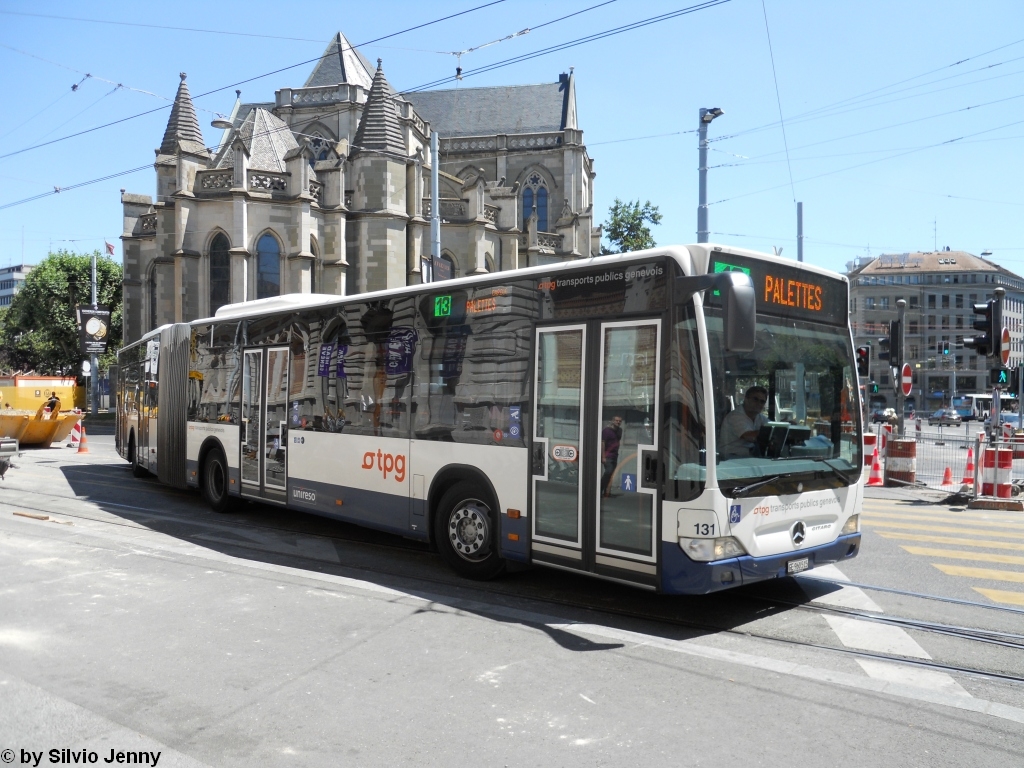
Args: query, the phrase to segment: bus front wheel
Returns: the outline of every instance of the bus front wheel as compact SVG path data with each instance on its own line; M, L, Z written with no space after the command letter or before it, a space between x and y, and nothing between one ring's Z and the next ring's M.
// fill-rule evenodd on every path
M479 484L464 481L458 483L447 491L440 500L434 520L434 533L440 555L459 575L478 580L488 580L496 577L504 571L505 563L497 551L497 525L495 508L488 500L490 496Z
M207 454L203 466L203 482L202 486L203 496L214 512L228 512L232 510L236 501L229 493L229 472L225 456L220 449L214 449Z

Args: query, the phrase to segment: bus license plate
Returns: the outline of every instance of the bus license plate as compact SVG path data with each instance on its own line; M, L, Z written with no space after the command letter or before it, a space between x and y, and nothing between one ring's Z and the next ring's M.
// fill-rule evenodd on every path
M787 574L793 574L802 572L809 569L809 558L805 557L797 560L792 560L787 563Z

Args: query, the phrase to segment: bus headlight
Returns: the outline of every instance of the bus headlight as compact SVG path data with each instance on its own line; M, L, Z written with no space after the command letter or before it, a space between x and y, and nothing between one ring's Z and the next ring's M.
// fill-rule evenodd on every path
M735 537L724 537L712 539L695 539L680 537L679 544L681 548L692 560L700 562L707 562L734 557L746 554L745 550Z
M845 523L841 531L841 535L846 535L859 532L859 514L853 514Z

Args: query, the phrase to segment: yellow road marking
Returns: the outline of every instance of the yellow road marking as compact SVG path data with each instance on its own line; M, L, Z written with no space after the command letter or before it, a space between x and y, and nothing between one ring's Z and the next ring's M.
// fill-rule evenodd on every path
M1024 593L1011 591L989 589L973 587L973 589L988 598L996 602L1024 606Z
M993 520L985 520L952 516L913 514L881 513L871 512L862 514L862 518L867 520L884 519L947 522L961 522L976 526L1004 528L1012 530L1024 530L1024 523L1004 522Z
M994 536L1009 539L1024 539L1024 533L1001 532L971 528L965 528L909 523L874 521L866 521L862 519L862 523L872 528L894 528L910 530L920 530L939 533L955 533L965 535Z
M865 503L864 508L864 514L869 515L902 516L908 517L939 516L951 519L971 519L986 522L1000 522L1017 523L1023 521L1020 513L990 510L967 511L954 513L950 511L905 507L879 506L873 507Z
M998 581L1024 583L1024 572L1018 572L993 569L975 568L966 566L962 566L933 563L931 564L944 573L954 576L961 576Z
M888 531L877 531L877 534L884 538L895 539L928 543L947 544L996 549L1006 549L1020 552L1024 550L1024 545L1014 542L1005 542L989 540L967 539L952 537L922 535L918 534L906 534Z
M931 557L936 557L1015 565L1024 565L1024 557L982 552L966 552L958 550L937 549L925 547L900 546L910 554Z

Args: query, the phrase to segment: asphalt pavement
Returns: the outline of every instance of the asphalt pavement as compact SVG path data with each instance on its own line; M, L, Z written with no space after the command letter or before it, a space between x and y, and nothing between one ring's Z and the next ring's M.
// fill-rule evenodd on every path
M18 764L70 764L72 753L117 762L117 753L165 766L332 765L709 765L798 762L811 765L1010 766L1024 754L1024 648L1014 636L1024 635L1024 568L1017 545L1024 542L1024 514L975 513L906 491L878 490L864 503L862 555L841 567L706 597L666 597L536 567L484 584L458 579L422 544L324 519L254 504L235 515L215 515L193 494L134 479L107 436L94 436L85 455L63 448L25 452L0 488L0 757Z

